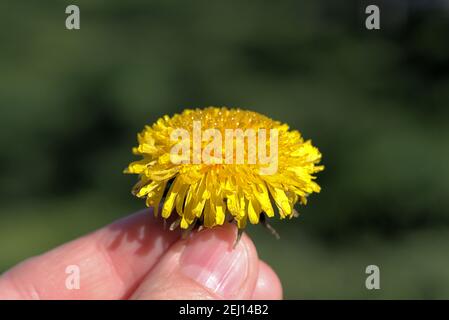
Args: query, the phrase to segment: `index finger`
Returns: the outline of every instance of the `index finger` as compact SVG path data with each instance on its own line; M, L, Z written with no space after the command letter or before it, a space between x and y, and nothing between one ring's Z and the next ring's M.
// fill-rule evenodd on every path
M168 247L179 238L179 234L175 232L165 232L160 224L154 217L151 209L146 209L109 225L92 233L58 247L42 255L28 259L8 271L0 277L0 299L123 299L130 295L142 279L151 269ZM79 272L79 286L72 286L67 283L72 271Z

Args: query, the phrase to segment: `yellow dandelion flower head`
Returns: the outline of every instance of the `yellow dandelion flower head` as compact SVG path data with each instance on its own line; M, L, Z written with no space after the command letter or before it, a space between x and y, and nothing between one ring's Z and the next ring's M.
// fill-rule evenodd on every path
M130 163L125 172L139 175L139 180L132 191L135 196L146 199L147 206L155 208L153 213L157 216L161 202L161 216L166 219L175 212L179 216L177 220L183 229L189 229L196 225L207 227L221 225L226 221L234 221L240 229L244 228L248 220L254 225L268 217L274 217L276 211L281 219L294 216L294 205L298 202L305 204L309 194L320 191L320 187L314 180L314 174L324 169L320 164L321 155L318 149L312 145L310 140L305 141L297 130L292 130L286 125L255 112L237 109L209 107L204 109L186 110L171 117L165 116L151 126L147 126L138 135L138 145L132 151L143 159Z

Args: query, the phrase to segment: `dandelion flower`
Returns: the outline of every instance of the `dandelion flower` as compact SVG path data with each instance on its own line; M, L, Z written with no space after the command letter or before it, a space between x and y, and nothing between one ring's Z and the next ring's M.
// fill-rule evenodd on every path
M296 203L306 204L308 195L321 190L313 175L325 168L319 164L321 155L318 149L312 145L310 140L305 141L297 130L292 130L286 125L255 112L237 109L209 107L204 109L186 110L171 117L166 115L151 126L147 126L138 135L138 146L132 149L134 154L143 158L130 164L124 172L139 175L139 179L132 192L135 196L146 199L146 206L153 207L155 216L159 214L165 219L173 215L178 216L171 228L179 227L189 230L196 226L209 228L224 224L226 221L236 223L240 232L245 227L248 221L252 224L262 223L278 214L280 219L289 218L295 215L294 207Z

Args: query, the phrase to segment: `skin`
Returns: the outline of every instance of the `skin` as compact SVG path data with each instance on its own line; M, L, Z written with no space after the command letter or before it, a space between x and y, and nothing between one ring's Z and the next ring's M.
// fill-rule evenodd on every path
M245 233L237 246L233 248L236 235L235 226L229 224L221 227L194 232L186 239L181 239L179 231L165 231L160 220L155 219L149 208L113 223L94 232L60 246L41 255L27 259L3 274L0 278L0 299L198 299L282 299L282 288L278 277L268 265L259 259L254 244ZM66 285L67 278L73 275L66 268L73 265L79 267L80 289L69 290Z

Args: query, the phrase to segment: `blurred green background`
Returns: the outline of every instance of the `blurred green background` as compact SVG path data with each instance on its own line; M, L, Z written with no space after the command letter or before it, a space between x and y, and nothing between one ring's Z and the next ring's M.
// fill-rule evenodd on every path
M141 0L19 1L5 0L0 5L0 271L4 271L18 262L104 225L143 207L143 202L131 196L130 189L137 177L123 175L122 170L133 159L130 148L136 144L136 133L163 115L179 112L188 107L233 106L254 110L288 123L321 149L326 170L317 178L323 192L311 197L307 207L300 207L300 219L273 223L283 237L278 242L260 227L251 227L249 232L257 245L260 256L278 272L288 298L449 298L449 40L449 6L447 1L369 1L381 8L381 30L369 31L365 28L366 1L217 1ZM81 30L65 30L65 6L77 4L81 11ZM379 265L381 273L381 290L365 289L365 267L371 264Z

